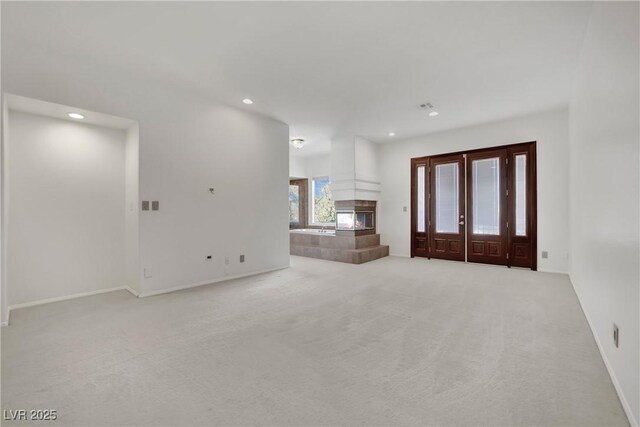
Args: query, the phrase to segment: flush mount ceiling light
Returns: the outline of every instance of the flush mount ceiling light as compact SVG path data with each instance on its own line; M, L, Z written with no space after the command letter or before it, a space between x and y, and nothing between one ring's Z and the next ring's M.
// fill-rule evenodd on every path
M66 114L71 118L81 120L85 118L85 116L79 113L73 112L68 113Z
M429 116L434 117L439 115L439 112L437 111L431 111L430 113L429 111Z
M395 132L390 132L389 131L388 136L393 137L396 135Z
M297 149L301 149L306 143L305 139L301 138L292 138L291 141L292 146L296 148Z
M253 104L253 100L249 98L246 98L242 100L243 103L249 105Z

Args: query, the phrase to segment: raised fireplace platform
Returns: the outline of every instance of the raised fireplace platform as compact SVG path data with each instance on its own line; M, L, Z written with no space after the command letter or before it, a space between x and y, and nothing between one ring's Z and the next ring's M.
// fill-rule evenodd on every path
M372 234L360 236L340 236L336 235L332 232L323 233L316 230L303 231L293 230L290 233L290 254L294 255L321 259L354 264L359 264L381 258L389 255L389 246L385 245L380 245L380 234Z

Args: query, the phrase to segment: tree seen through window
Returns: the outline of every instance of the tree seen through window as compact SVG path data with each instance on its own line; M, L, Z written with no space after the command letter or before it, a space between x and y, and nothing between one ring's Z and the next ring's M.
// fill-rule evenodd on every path
M332 199L329 177L313 178L313 206L314 208L313 212L314 216L313 221L315 223L334 223L336 218L335 204Z

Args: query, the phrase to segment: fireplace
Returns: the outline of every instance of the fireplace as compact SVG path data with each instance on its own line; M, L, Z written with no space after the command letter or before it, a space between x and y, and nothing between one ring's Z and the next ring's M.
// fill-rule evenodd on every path
M336 212L336 230L343 231L349 231L374 230L374 211L369 211L361 212L353 210L341 210Z
M345 201L336 201L336 235L347 235L355 236L371 234L376 234L376 201L351 200Z
M295 255L356 264L372 261L389 255L389 245L380 245L380 235L376 233L376 201L348 200L348 201L335 201L336 211L336 228L335 233L322 230L290 230L290 254Z

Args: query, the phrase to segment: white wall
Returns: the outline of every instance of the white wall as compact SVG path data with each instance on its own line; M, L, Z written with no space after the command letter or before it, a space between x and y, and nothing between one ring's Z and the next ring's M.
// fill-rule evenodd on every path
M312 156L306 158L306 169L307 177L311 179L315 177L321 177L330 176L331 168L331 159L330 154L322 154L318 155Z
M331 171L332 193L335 200L378 200L380 191L379 164L379 149L378 145L362 137L355 135L342 135L333 138L331 142Z
M307 177L306 166L306 158L298 156L290 156L289 163L289 174L290 178L303 178Z
M335 201L350 200L355 200L355 137L352 135L335 136L331 141L331 158L330 173L332 196Z
M160 212L140 212L140 267L149 269L153 277L141 279L140 290L143 296L176 288L211 282L233 276L286 267L289 263L288 208L288 126L283 123L218 103L188 89L174 86L95 62L89 57L70 57L25 43L21 50L13 53L11 63L3 64L3 90L20 95L132 119L139 123L140 141L140 199L160 201ZM46 57L49 65L45 70L37 65ZM239 264L239 254L246 254L246 263ZM209 187L215 187L215 196L209 193ZM213 255L213 261L206 261L206 255ZM229 266L225 265L225 257L229 257Z
M1 157L2 173L0 173L0 186L3 190L0 195L1 199L0 213L1 217L0 223L0 246L1 250L0 259L0 324L4 326L8 325L9 310L8 289L7 285L8 281L7 267L8 253L8 215L6 214L9 204L9 198L8 191L4 191L8 182L8 173L6 173L9 167L9 136L8 132L9 128L8 123L9 113L7 101L3 93L2 96L2 138Z
M640 138L639 123L639 6L637 2L620 3L595 2L593 9L570 106L571 248L570 277L576 290L629 418L637 425L640 420L640 324L639 223L639 142ZM620 332L620 347L613 346L612 333L614 322L618 325Z
M561 109L543 113L422 136L406 140L386 143L380 147L380 161L382 190L379 211L379 223L382 243L390 245L392 255L410 256L410 159L416 157L531 141L537 141L538 243L538 269L544 271L564 272L568 271L568 161L568 109ZM541 259L540 251L548 251L549 259ZM406 205L407 213L402 210Z
M36 301L124 286L125 280L125 149L126 141L124 131L19 112L9 111L9 147L10 153L9 177L8 278L8 296L10 305L31 303Z
M375 201L379 200L381 186L379 172L379 145L372 142L362 137L356 136L354 139L355 148L354 169L354 177L355 193L354 200L364 200Z
M140 210L139 195L139 130L138 125L134 125L126 131L125 164L125 257L126 281L125 285L136 294L140 294L140 285L139 248L140 244L139 221Z

